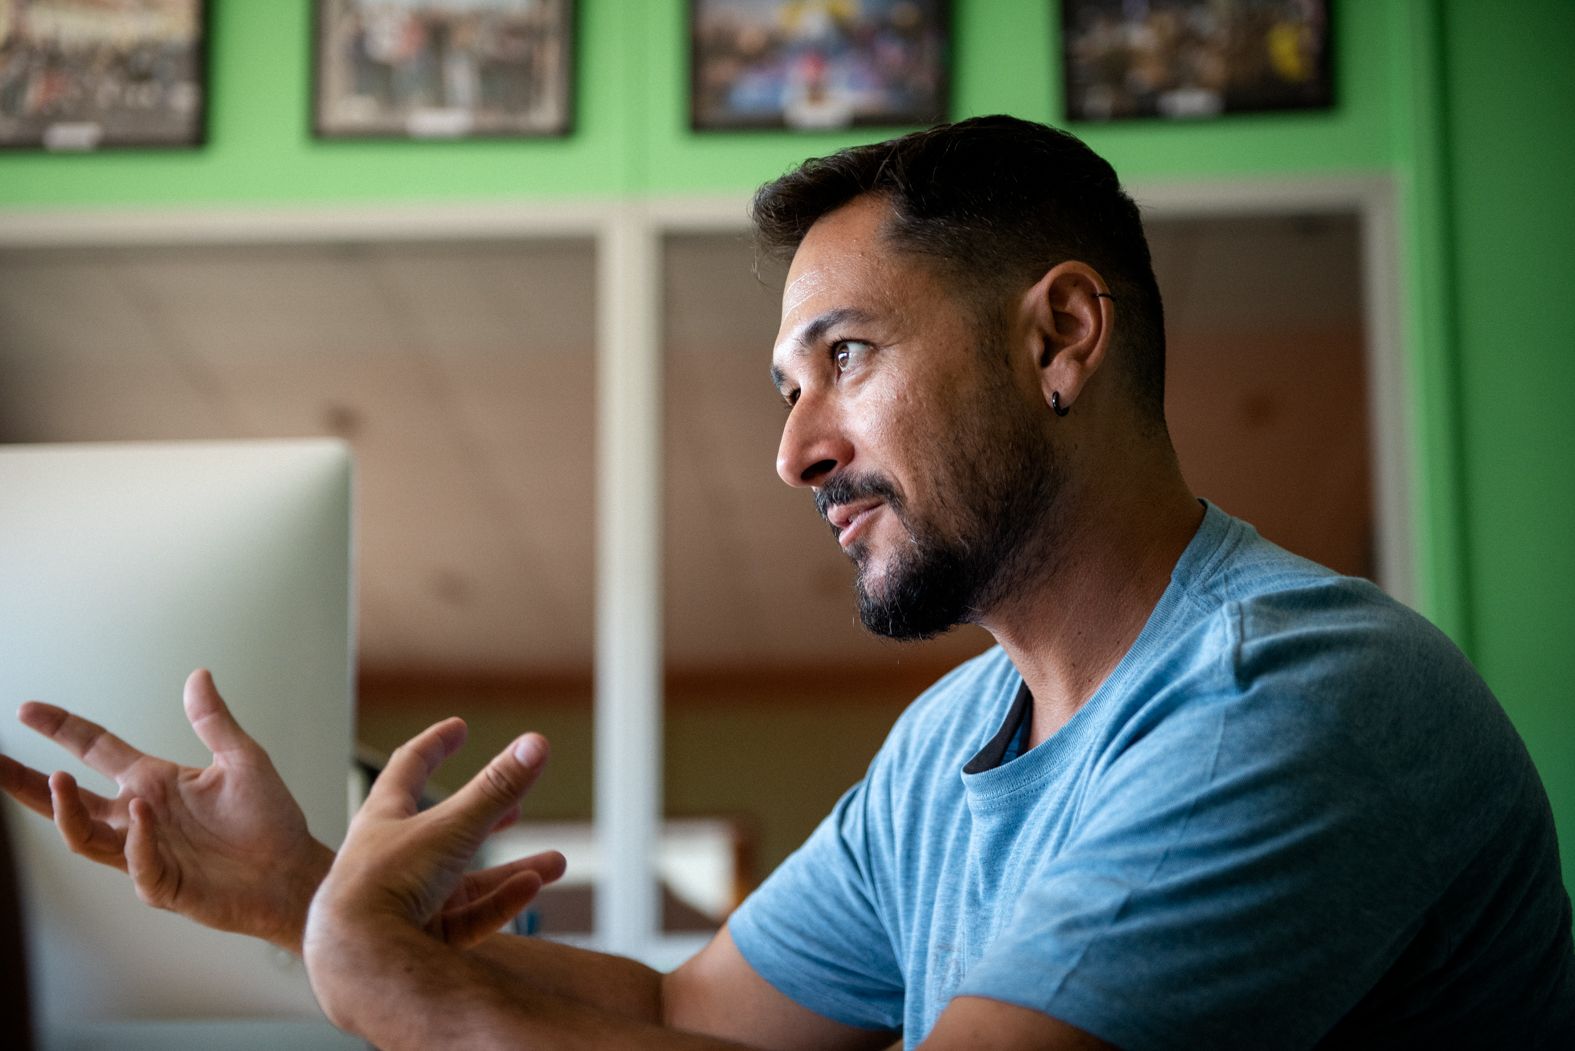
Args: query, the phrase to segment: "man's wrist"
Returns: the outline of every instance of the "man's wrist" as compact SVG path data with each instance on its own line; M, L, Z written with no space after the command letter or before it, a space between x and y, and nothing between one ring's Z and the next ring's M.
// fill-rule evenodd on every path
M335 856L332 849L312 838L301 862L290 870L284 886L285 898L277 915L281 922L278 930L263 934L265 940L296 955L304 955L303 943L309 911L314 897L332 866Z
M403 921L402 917L336 898L331 887L313 901L302 948L313 992L326 1016L336 1026L382 1047L477 1046L468 1038L458 1039L473 1027L474 1015L495 1017L506 1001L491 969Z

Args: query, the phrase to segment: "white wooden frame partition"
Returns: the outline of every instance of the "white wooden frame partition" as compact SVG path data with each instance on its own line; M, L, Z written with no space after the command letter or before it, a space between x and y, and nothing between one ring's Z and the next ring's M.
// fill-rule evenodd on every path
M491 241L570 236L594 238L597 254L597 549L595 672L595 817L600 853L609 861L598 878L594 935L583 943L671 968L700 946L704 938L662 935L654 866L656 834L662 810L661 525L662 240L666 235L742 231L748 226L742 199L515 204L327 209L306 208L164 212L0 213L0 249L151 245L290 244L430 240ZM1411 414L1401 322L1398 243L1392 185L1385 176L1140 186L1134 194L1151 217L1335 213L1359 215L1362 233L1366 334L1375 440L1375 490L1380 582L1403 601L1414 603L1416 572L1412 527Z

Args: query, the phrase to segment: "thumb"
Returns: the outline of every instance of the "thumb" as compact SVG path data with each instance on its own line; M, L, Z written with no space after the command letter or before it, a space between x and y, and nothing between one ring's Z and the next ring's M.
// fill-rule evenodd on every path
M241 728L216 689L210 671L199 668L188 677L184 690L184 707L187 718L199 738L208 749L216 755L223 752L254 748L256 744Z
M484 830L490 830L502 818L517 807L537 779L548 757L548 742L540 734L528 733L519 738L493 759L464 786L442 805L464 816L468 823Z

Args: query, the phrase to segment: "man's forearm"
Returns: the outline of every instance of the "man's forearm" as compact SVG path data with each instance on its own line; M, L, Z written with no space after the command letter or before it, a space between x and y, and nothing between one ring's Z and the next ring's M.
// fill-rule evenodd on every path
M659 1023L663 1021L662 996L663 974L632 959L585 950L541 938L499 934L491 937L465 953L474 961L484 966L505 989L540 993L634 1022Z
M661 1027L659 1009L660 974L635 962L533 939L492 940L477 950L461 952L413 930L375 923L354 931L342 926L330 960L314 954L314 989L332 1021L388 1051L433 1047L578 1049L583 1048L667 1048L700 1051L740 1046Z

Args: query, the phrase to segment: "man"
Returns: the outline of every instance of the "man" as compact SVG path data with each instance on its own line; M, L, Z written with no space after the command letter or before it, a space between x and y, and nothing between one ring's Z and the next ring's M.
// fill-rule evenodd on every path
M1067 134L1008 118L982 118L811 161L758 193L754 213L764 244L792 256L771 374L788 408L777 466L786 483L809 489L855 567L863 622L889 637L926 637L965 620L987 628L1000 646L952 672L905 712L860 784L693 960L672 973L543 941L490 934L562 869L553 853L467 877L463 866L540 773L546 742L527 734L440 807L416 813L421 784L464 737L457 719L437 724L396 752L335 858L312 839L262 750L235 725L205 672L187 682L187 715L216 758L206 771L177 770L56 707L25 705L21 717L121 783L112 801L8 761L0 764L6 790L55 821L72 849L127 870L145 901L300 951L328 1017L383 1047L884 1047L896 1038L928 1048L1567 1046L1575 1031L1575 957L1548 801L1520 741L1480 679L1442 635L1373 588L1290 556L1188 491L1165 433L1162 314L1138 215L1108 165Z

